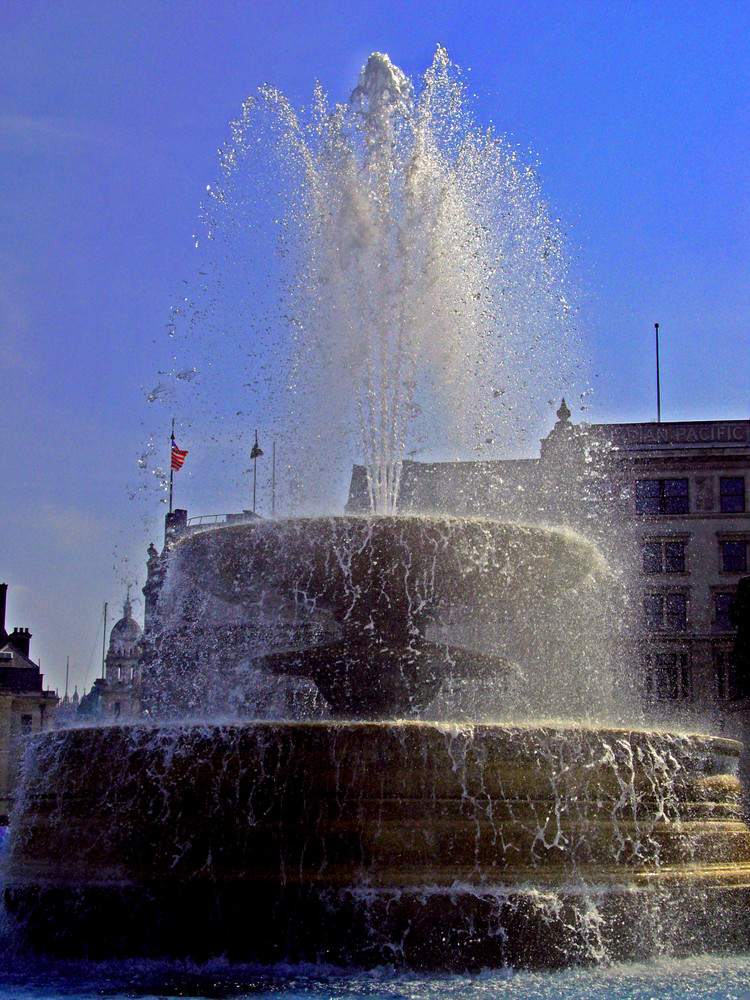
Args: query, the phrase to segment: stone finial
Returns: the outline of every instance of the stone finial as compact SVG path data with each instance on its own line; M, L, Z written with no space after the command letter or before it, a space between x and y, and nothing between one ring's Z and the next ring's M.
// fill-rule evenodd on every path
M566 424L570 421L571 413L566 404L565 399L563 396L560 408L556 412L558 420L561 424Z

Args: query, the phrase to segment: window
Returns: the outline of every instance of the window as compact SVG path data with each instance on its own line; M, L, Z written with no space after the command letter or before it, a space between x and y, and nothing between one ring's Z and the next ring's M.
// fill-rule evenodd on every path
M736 666L730 660L730 649L714 648L714 666L717 697L721 700L736 700L739 696L738 679Z
M660 479L658 480L640 480L636 482L636 512L640 514L679 514L688 513L689 507L688 479Z
M677 631L685 631L687 622L687 599L685 594L677 593L669 593L665 594L649 594L644 597L644 619L646 628L652 630Z
M663 570L663 554L662 543L658 541L646 541L643 546L643 572L647 574L661 573Z
M664 560L665 572L670 573L685 573L685 543L681 541L665 541L664 546Z
M714 594L715 614L715 626L722 631L732 631L733 627L729 615L729 610L734 598L734 592L723 592Z
M720 542L722 568L724 572L741 572L743 573L747 571L747 544L746 540L724 540Z
M21 731L22 735L25 736L32 734L33 718L31 714L23 714L20 719Z
M720 477L720 510L724 513L736 513L745 511L745 486L744 477Z
M646 539L643 546L643 572L647 574L668 573L684 573L686 569L685 550L685 542L681 540L653 539Z
M644 659L646 695L650 700L663 701L677 701L687 699L690 694L690 679L689 658L687 653L679 652L660 652L646 655Z

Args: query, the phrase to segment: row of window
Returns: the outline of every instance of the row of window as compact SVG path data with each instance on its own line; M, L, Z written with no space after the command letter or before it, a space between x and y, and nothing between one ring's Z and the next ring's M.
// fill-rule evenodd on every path
M648 593L643 597L644 626L651 631L685 632L687 626L687 594L679 592ZM734 592L715 592L714 597L714 628L720 631L733 631L736 626L732 623L730 609L734 599Z
M108 679L112 679L114 683L129 684L140 680L138 665L126 664L120 664L113 669L115 670L108 672L114 674L113 678L108 677Z
M668 539L648 538L643 541L642 556L643 572L648 575L676 573L681 574L686 572L686 541L681 539ZM721 570L726 573L746 573L748 569L748 539L725 539L719 541L719 562Z
M679 651L662 651L646 654L644 658L644 681L647 700L661 702L690 700L692 692L691 672L688 652ZM737 667L731 662L729 651L725 649L714 649L714 681L716 697L720 700L733 700L744 694Z
M644 515L676 515L690 513L689 482L687 478L639 479L635 485L635 499L636 513ZM719 477L719 510L723 513L743 513L746 508L744 477Z

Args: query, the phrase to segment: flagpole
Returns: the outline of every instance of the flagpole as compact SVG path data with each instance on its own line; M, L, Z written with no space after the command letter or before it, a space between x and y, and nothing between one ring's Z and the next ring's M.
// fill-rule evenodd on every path
M256 495L257 473L257 458L263 455L263 452L259 446L257 428L255 431L255 440L250 456L253 460L253 495L252 514L255 515L256 509Z
M170 446L170 470L169 493L169 512L171 515L173 508L173 478L172 457L172 452L175 442L175 438L174 429L175 421L173 416L172 421L171 437Z
M257 470L257 448L253 448L253 460L254 464L253 475L253 514L255 514L256 508L256 492ZM257 444L257 429L255 433L256 437L256 446Z
M102 655L102 679L105 679L106 653L106 640L107 618L107 614L108 606L107 602L104 602L103 619L103 632Z

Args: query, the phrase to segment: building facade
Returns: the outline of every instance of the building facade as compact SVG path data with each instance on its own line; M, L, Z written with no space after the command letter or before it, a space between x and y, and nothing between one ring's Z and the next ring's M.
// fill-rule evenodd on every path
M670 702L704 711L747 712L749 685L732 656L736 630L730 613L740 579L748 574L748 544L750 540L750 515L747 504L750 466L750 421L707 421L660 424L604 425L595 431L612 447L628 480L622 504L633 531L637 554L637 579L641 609L642 660L646 698L652 702Z
M8 634L5 627L7 584L1 583L0 588L0 826L7 825L19 778L25 744L28 737L49 730L54 725L55 709L59 699L54 692L43 688L43 677L39 665L30 658L31 633L28 628L16 628Z
M142 664L142 645L143 633L140 624L133 618L129 590L123 606L123 616L115 623L111 631L109 644L105 659L105 676L101 691L100 713L103 719L109 721L124 721L138 718L141 712Z
M89 719L105 722L131 721L141 716L141 703L143 659L143 631L132 615L132 606L128 590L123 609L123 615L111 629L109 643L104 663L104 676L96 679L91 688L78 702L77 689L74 698L76 702L75 710L71 707L64 716L67 723Z

